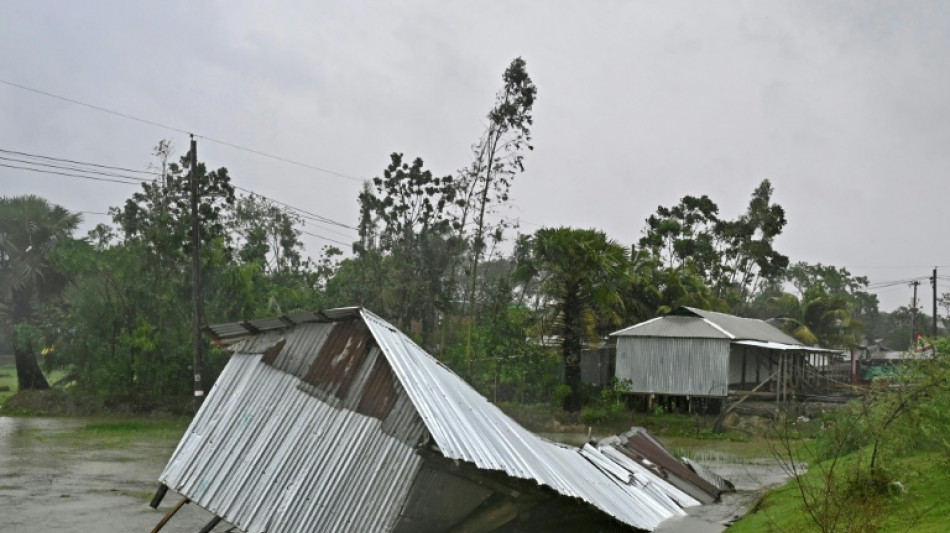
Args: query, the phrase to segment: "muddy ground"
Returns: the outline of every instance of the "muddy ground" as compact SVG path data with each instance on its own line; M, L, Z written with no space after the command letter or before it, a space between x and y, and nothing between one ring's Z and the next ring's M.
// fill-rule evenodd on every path
M89 421L79 418L0 417L0 532L86 532L109 533L150 532L163 516L182 497L170 491L157 511L147 506L157 487L157 479L178 440L178 435L142 438L129 438L118 443L75 437ZM668 520L658 531L665 533L702 533L722 531L725 524L744 513L755 503L763 488L781 483L786 478L781 468L771 460L731 462L732 457L712 455L705 463L735 484L738 492L725 495L721 503L691 509L687 518ZM198 532L212 517L209 513L193 505L186 505L162 531L166 533ZM230 525L221 522L213 531L227 532ZM582 442L587 436L578 434Z

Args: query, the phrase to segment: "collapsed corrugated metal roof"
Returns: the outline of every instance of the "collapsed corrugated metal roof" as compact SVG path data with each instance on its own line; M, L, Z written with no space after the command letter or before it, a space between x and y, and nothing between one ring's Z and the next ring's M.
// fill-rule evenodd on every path
M533 517L568 512L572 506L561 501L583 502L578 512L600 513L615 524L650 531L668 517L685 514L682 508L700 502L613 449L586 447L581 450L547 441L527 431L391 325L366 310L348 308L289 318L210 327L217 339L251 336L234 346L234 354L163 471L160 481L248 533L308 531L319 525L320 531L438 531L454 525L490 522L492 528L529 516L528 509L546 509ZM438 486L452 496L425 495ZM561 498L555 506L543 507L550 498ZM437 507L427 503L441 497L445 502Z
M607 438L598 442L598 447L602 448L611 447L629 458L656 475L697 500L705 504L717 501L721 493L728 490L710 483L686 464L678 460L644 428L635 427L621 435Z

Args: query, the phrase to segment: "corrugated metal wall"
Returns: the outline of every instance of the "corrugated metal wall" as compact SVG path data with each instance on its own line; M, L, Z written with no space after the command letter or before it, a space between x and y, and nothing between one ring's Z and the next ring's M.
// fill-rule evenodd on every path
M630 391L636 393L651 393L667 395L712 396L726 396L729 366L730 339L711 339L640 337L618 337L616 372L618 379L631 381Z
M306 324L286 333L284 345L277 351L280 334L263 334L244 343L232 357L159 479L206 509L250 533L268 532L353 531L381 531L393 528L423 460L414 450L427 433L419 416L362 321L329 324Z
M609 385L615 374L616 345L595 349L581 351L581 370L582 382L596 386L601 387ZM558 376L563 376L563 364L560 375Z

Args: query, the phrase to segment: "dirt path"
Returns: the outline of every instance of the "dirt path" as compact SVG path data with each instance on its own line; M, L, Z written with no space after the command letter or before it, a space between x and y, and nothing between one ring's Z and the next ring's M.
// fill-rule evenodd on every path
M174 441L153 442L134 440L126 447L98 449L89 449L63 437L82 427L85 421L79 419L0 417L0 532L94 532L111 533L150 532L167 510L180 500L180 496L170 491L157 511L147 506L157 486L157 478L175 445ZM163 533L196 532L212 518L210 514L194 505L187 505L163 528ZM226 531L225 524L220 524L214 531Z

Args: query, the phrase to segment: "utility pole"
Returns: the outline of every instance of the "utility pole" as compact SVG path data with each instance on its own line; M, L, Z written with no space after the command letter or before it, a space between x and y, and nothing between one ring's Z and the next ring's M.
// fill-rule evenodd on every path
M931 282L933 290L933 301L932 305L933 317L933 324L932 326L933 332L932 334L935 339L938 335L937 304L937 267L934 267Z
M917 289L920 283L920 282L916 280L911 283L913 290L913 295L911 304L911 329L910 333L911 339L911 347L915 346L916 340L917 314Z
M201 342L201 334L202 308L201 301L202 291L200 265L200 242L198 212L198 201L199 197L198 182L197 144L193 134L191 136L191 162L190 185L191 229L192 281L193 341L194 400L194 409L196 414L202 403L204 394L201 376L202 363Z

